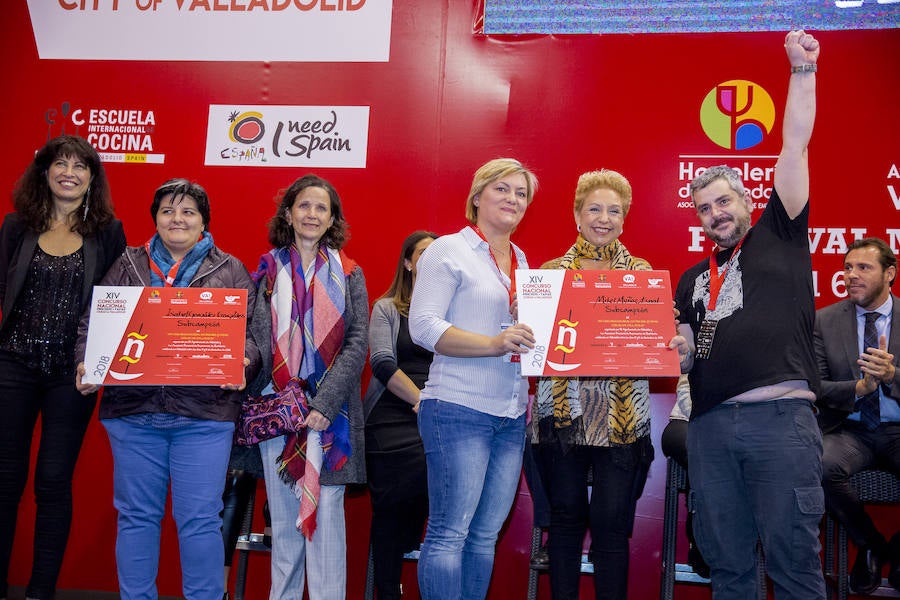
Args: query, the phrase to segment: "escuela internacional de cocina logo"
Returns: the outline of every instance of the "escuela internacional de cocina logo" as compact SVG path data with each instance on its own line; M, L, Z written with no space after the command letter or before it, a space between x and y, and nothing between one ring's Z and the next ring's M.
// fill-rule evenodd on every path
M731 150L746 150L758 145L767 138L771 131L775 120L775 110L771 96L758 84L745 80L730 80L718 84L706 94L700 108L700 120L703 130L709 139L720 147Z

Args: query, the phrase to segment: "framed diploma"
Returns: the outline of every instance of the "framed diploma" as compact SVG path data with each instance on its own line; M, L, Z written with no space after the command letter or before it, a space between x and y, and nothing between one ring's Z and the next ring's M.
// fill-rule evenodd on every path
M243 381L247 309L247 289L94 286L85 358L84 382L105 385L206 385L239 384Z
M537 338L535 348L521 357L522 374L529 376L580 376L677 377L680 373L678 352L668 349L668 343L676 333L669 271L533 270L516 271L519 322L529 325Z

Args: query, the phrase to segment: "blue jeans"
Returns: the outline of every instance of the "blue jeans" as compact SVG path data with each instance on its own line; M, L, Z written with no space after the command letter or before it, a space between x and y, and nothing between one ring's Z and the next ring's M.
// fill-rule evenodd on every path
M224 552L221 530L222 497L234 428L234 423L196 419L163 413L135 415L102 421L109 437L114 461L114 505L119 514L116 547L117 570L121 599L156 600L160 533L170 481L172 489L172 509L178 532L184 595L188 600L221 600L224 592L223 570Z
M525 415L515 418L497 417L452 403L430 399L421 402L418 420L427 461L429 502L429 521L418 565L419 588L423 600L476 600L485 598L490 581L497 538L514 500L521 469L525 438Z
M278 476L276 462L284 447L285 437L278 437L260 443L272 529L272 544L270 600L303 600L305 585L310 600L343 600L346 595L347 568L346 561L346 529L344 507L344 485L322 485L316 511L316 529L310 541L295 527L301 502L293 492ZM319 443L318 432L309 431L308 444Z
M822 438L809 401L800 399L779 399L767 402L724 404L692 419L688 428L688 454L689 476L696 501L694 531L699 548L711 569L713 596L716 600L754 598L757 594L755 544L760 539L764 550L768 573L774 584L775 598L820 600L825 597L825 587L819 553L818 525L824 512L824 498L822 488Z

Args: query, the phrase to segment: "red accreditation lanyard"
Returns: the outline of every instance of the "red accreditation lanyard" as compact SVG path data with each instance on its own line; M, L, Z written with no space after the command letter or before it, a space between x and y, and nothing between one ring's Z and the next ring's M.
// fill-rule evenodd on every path
M722 284L733 261L747 236L745 234L735 247L721 274L719 274L716 259L718 247L714 248L709 259L710 285L710 299L707 308L710 311L715 310Z
M514 249L510 242L510 271L509 275L511 284L507 289L511 306L515 297L516 281L516 277L515 273L518 266L518 260ZM474 230L478 235L488 246L490 256L500 274L504 273L498 262L490 244L482 232L477 226L473 226ZM501 282L502 284L502 275Z
M150 267L153 272L162 279L164 283L164 287L172 287L174 283L178 270L183 259L183 257L176 262L174 264L170 269L168 275L163 274L162 270L154 261L151 255L150 246L150 240L145 245L145 249L147 253Z

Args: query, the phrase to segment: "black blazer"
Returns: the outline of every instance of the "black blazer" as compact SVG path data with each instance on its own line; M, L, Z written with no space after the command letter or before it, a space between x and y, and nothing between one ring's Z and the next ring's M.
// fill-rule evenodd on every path
M855 386L860 374L857 362L859 355L856 310L856 305L847 299L819 310L816 314L814 333L814 348L821 382L817 400L819 424L825 432L835 428L853 411L856 399ZM900 402L900 300L892 294L893 306L888 351L894 355L895 375L888 396Z
M2 318L11 312L18 296L22 290L30 262L37 246L39 234L29 229L16 212L7 214L0 229L0 307L2 311L0 318L0 331L9 320ZM85 272L83 288L81 294L81 312L87 308L91 298L92 288L103 276L115 260L123 253L126 241L121 221L114 219L94 236L83 238L83 248Z

